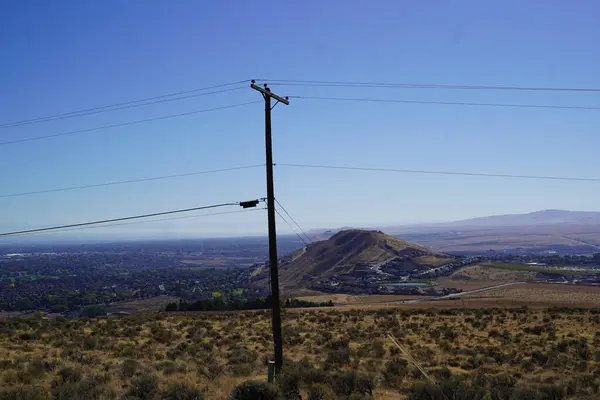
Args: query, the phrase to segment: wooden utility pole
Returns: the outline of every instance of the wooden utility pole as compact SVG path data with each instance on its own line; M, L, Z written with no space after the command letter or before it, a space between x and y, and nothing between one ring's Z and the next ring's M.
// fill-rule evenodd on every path
M268 223L269 249L270 281L271 285L272 319L272 326L274 342L275 372L277 374L280 372L283 364L283 351L282 347L283 341L282 335L278 267L277 242L275 212L275 204L273 166L271 125L271 111L274 106L279 103L289 105L288 98L283 98L271 92L266 84L262 87L256 85L254 79L250 86L261 93L265 101L265 131L266 165L267 199ZM278 101L271 107L271 98Z

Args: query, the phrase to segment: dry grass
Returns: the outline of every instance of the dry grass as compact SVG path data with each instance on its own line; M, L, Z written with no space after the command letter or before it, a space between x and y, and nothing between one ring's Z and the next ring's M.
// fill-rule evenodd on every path
M417 369L409 364L394 380L385 372L390 363L402 356L385 335L391 332L429 374L438 379L446 366L455 373L484 373L488 375L509 374L519 382L530 386L552 381L583 390L583 378L600 385L600 310L464 309L404 309L391 307L364 310L346 309L293 310L284 313L285 356L289 365L292 360L305 362L328 371L355 371L372 377L377 384L375 398L402 398L414 382L422 379ZM226 399L234 384L253 378L264 380L266 371L265 360L271 355L270 312L151 314L104 320L14 319L0 323L0 382L5 391L21 386L39 386L43 392L55 392L71 387L59 376L79 371L74 386L91 381L101 397L85 392L86 398L122 398L142 377L154 377L159 393L164 393L173 383L184 382L190 387L205 391L207 399Z
M531 283L527 284L504 287L487 292L478 293L473 295L483 299L518 299L529 302L573 306L591 306L600 307L600 287L559 284L540 284Z
M513 270L511 270L496 268L486 265L476 265L463 268L451 275L454 276L465 276L471 278L472 280L487 281L492 281L496 283L520 281L530 281L535 278L536 272Z
M415 258L415 261L420 264L430 265L435 266L439 266L450 262L453 260L450 258L442 257L431 255L427 255Z
M364 295L342 294L321 294L319 295L314 295L298 297L298 299L314 302L326 302L330 300L336 305L342 306L364 304L374 304L393 301L409 300L428 296L398 295Z

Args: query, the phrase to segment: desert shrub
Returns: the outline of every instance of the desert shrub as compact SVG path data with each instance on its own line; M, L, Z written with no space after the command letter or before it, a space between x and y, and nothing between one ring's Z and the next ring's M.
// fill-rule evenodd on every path
M129 327L125 327L122 332L122 336L130 338L132 338L138 335L140 330L141 330L139 326L138 327L132 326L127 326Z
M53 386L57 386L66 383L75 383L81 380L83 376L80 370L76 369L72 367L64 367L58 371L56 379L53 382Z
M383 380L386 385L391 388L399 388L402 383L408 372L408 363L403 359L395 358L385 363L383 373Z
M559 386L545 386L538 388L527 388L523 387L515 388L510 397L510 400L559 400L566 399L565 389Z
M568 385L567 390L568 394L580 393L581 392L594 393L598 393L600 390L600 381L596 380L596 375L592 374L582 374L572 378Z
M381 340L376 340L378 341L373 342L372 349L373 347L373 356L376 358L382 358L386 355L386 350Z
M408 392L408 400L445 400L449 399L456 400L483 400L488 398L488 394L484 386L474 384L469 380L464 379L464 377L454 377L450 379L441 381L437 384L430 382L421 382L413 385Z
M42 376L46 371L50 371L55 368L55 364L46 362L39 358L33 358L29 363L27 367L27 373L34 377L38 378Z
M247 376L251 375L253 370L253 366L250 364L235 364L231 366L231 371L234 376Z
M151 328L151 332L155 340L160 343L170 343L174 341L177 335L170 329L166 329L159 325L152 325Z
M325 347L329 349L334 350L348 349L349 347L349 341L347 340L341 339L343 340L334 340L327 343Z
M186 366L171 362L167 361L166 361L162 367L163 373L165 375L171 375L177 373L185 373L187 370Z
M121 376L124 378L130 378L134 376L139 369L140 367L140 363L136 360L130 359L126 359L121 365Z
M356 385L356 374L351 372L338 373L331 376L330 381L330 385L333 390L338 397L348 397L354 392Z
M24 332L19 335L19 339L23 340L24 341L31 341L39 339L39 336L34 332Z
M333 350L328 352L326 357L325 364L328 369L342 366L350 363L350 354L348 349Z
M218 377L222 375L225 370L225 366L215 360L212 360L204 365L199 367L199 373L205 377L209 380L213 381L217 379Z
M296 399L300 398L300 388L302 377L297 368L286 371L280 375L277 382L281 396L286 399Z
M332 374L329 380L332 389L338 397L349 397L353 395L357 395L361 398L368 396L372 397L376 384L373 376L359 374L354 371L345 372Z
M521 369L526 372L531 372L535 369L535 365L533 363L530 359L524 359L521 363Z
M322 383L318 383L309 387L307 400L333 400L336 398L331 389L326 385Z
M329 379L329 375L323 370L312 367L309 362L305 360L298 362L289 362L285 364L284 370L280 380L286 379L301 383L310 386L316 384L325 384Z
M229 400L278 400L278 390L274 385L260 381L247 381L239 384L233 388L229 395Z
M103 400L117 397L115 393L111 393L104 388L102 383L96 379L92 378L87 378L77 381L64 381L53 387L52 392L53 399L58 400L87 399L85 400Z
M496 329L493 329L488 332L488 337L491 338L496 338L501 337L501 336L500 332Z
M48 400L51 398L49 396L42 387L34 386L15 386L17 387L5 388L0 389L0 400Z
M249 350L245 348L237 347L233 347L235 348L231 348L227 355L229 363L234 364L253 364L257 360L258 356L254 351Z
M98 365L101 363L101 359L98 357L91 355L81 354L80 352L73 360L73 361L86 365Z
M356 388L355 392L360 394L370 396L368 397L373 397L373 394L376 388L376 384L377 380L376 380L375 376L368 374L359 374L356 378Z
M87 336L84 340L84 348L88 350L92 350L97 348L98 346L98 340L96 337L92 336Z
M21 382L18 371L14 370L7 370L2 376L2 384L5 386L16 384Z
M202 390L187 386L186 384L178 382L169 386L164 395L164 400L204 400L205 396Z
M3 359L1 360L0 361L0 370L4 370L16 368L17 367L13 361L14 360L7 359Z
M542 386L537 389L537 398L545 400L560 400L566 398L566 388L561 385L549 385L547 386Z
M446 366L443 367L438 369L435 369L429 372L430 375L436 378L436 380L445 380L449 379L452 375L452 373L450 369Z
M155 399L158 394L158 384L156 378L152 375L144 375L135 378L132 380L131 385L127 391L126 395L129 397L134 399L147 400Z

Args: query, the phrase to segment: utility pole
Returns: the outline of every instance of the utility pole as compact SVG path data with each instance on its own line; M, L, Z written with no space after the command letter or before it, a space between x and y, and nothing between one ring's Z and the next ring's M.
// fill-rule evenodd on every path
M289 106L288 98L283 98L271 92L270 88L264 83L264 88L257 85L253 79L250 87L261 93L265 101L265 136L266 158L267 205L269 246L269 256L272 310L272 326L274 342L275 372L277 374L280 372L283 364L283 341L281 323L280 296L279 288L278 267L277 242L275 214L275 202L274 187L272 145L271 122L271 111L279 102ZM271 107L271 98L278 101Z

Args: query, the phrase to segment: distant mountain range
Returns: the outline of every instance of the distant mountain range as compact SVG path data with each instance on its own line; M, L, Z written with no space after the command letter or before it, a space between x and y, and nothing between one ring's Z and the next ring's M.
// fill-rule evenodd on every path
M427 226L454 226L461 227L465 226L484 227L523 226L542 225L565 224L600 224L600 212L588 211L543 210L524 214L513 214L489 216L438 224L427 224Z
M600 251L600 212L588 211L544 210L529 213L488 216L452 222L410 225L381 226L377 228L387 233L419 244L425 247L446 251L459 251L476 252L493 250L498 251L556 251L562 253L591 253ZM320 240L335 234L339 230L317 230L310 233Z

